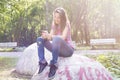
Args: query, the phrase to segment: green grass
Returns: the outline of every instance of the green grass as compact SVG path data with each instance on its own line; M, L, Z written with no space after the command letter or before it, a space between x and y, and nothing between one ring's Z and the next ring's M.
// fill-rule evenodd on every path
M0 71L2 71L10 69L14 67L15 67L16 64L18 60L17 58L12 58L4 57L0 57Z
M12 48L0 48L0 52L11 52L15 50Z
M109 54L105 54L91 55L86 55L86 56L95 60L99 62L105 67L109 70L115 79L113 80L120 80L120 66L119 68L120 64L120 59L119 61L120 57L120 53L107 53Z
M0 57L0 80L29 80L31 79L23 75L19 75L19 74L12 72L14 73L9 72L13 69L14 69L18 61L18 58L14 58L4 57Z

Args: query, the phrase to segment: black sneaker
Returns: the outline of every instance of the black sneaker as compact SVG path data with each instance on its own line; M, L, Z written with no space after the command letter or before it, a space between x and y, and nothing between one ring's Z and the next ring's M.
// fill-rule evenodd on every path
M38 74L40 74L45 68L48 64L47 62L45 63L41 63L39 62L40 67L39 68Z
M51 66L50 64L50 71L48 76L49 78L49 80L53 79L55 77L55 73L56 73L58 67L52 64Z

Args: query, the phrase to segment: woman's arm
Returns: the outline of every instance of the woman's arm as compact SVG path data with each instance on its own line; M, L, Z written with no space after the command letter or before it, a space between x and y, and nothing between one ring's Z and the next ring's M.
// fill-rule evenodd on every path
M67 37L68 33L68 30L69 32L68 26L66 26L63 31L61 37L64 41Z
M66 25L61 35L59 35L60 38L62 38L64 40L67 38L67 36L70 29L69 29L69 24ZM48 40L51 40L54 36L56 36L55 33L54 29L51 29L50 33L47 35L47 38ZM57 35L58 36L58 35Z
M55 30L51 29L50 33L46 34L46 38L49 40L53 40L52 39L55 35L54 36L54 31Z
M61 35L58 36L63 39L64 41L67 37L69 29L68 26L65 26L65 27ZM56 36L53 29L52 28L49 35L48 36L49 41L50 40L55 36Z

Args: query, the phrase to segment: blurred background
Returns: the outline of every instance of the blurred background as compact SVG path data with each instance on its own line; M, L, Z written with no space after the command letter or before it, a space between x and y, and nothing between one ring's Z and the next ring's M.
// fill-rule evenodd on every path
M120 44L120 0L0 0L0 42L17 42L18 44L18 46L28 46L33 43L35 42L37 37L40 36L40 31L43 27L46 29L50 30L51 26L52 18L52 14L53 10L57 7L62 7L66 9L71 25L72 29L72 38L75 42L80 44L83 45L89 45L90 43L90 39L111 38L115 38L118 44L119 42Z

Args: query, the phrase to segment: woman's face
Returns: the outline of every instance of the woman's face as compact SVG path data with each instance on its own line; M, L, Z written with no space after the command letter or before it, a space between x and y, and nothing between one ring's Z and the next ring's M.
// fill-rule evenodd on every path
M55 24L58 24L59 25L61 20L60 19L60 14L56 12L54 15L54 20Z

